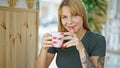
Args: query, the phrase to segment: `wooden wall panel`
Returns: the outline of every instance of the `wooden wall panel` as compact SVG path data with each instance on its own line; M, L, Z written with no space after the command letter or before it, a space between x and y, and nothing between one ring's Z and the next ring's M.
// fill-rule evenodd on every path
M5 41L5 32L6 34L5 29L4 14L3 13L5 12L1 11L0 12L0 68L4 68L5 66L5 53L4 55L5 51L5 46L4 46L6 42Z
M8 29L12 26L9 26L10 20L10 16L11 18L10 13L9 11L0 10L6 12L4 13L5 15L4 19L6 19L4 21L9 24L6 24L6 45L5 43L6 50L5 48L6 52L4 53L6 56L6 60L5 60L6 62L5 65L6 63L5 68L10 68L11 66L9 65L13 64L11 62L11 51L10 40L11 42L10 37L11 37L9 31L10 33L10 29ZM8 46L8 44L9 44L9 45Z
M36 10L16 9L12 8L0 7L0 68L34 68L34 66L37 54L38 37L38 11Z

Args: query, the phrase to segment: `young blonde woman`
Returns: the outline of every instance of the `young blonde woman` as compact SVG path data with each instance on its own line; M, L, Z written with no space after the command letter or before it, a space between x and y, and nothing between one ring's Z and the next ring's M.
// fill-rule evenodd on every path
M57 52L56 63L58 67L59 68L104 68L104 62L106 46L105 39L102 35L93 32L92 33L88 27L87 22L88 24L87 18L86 11L84 6L81 0L62 0L62 1L59 7L58 14L58 21L59 19L58 30L60 32L64 32L65 37L62 39L64 40L70 40L66 42L66 41L64 43L64 47L66 48L56 48L52 47L52 43L51 39L52 39L51 35L48 33L44 34L41 45L42 45L41 51L37 59L36 66L36 68L48 68L55 55Z

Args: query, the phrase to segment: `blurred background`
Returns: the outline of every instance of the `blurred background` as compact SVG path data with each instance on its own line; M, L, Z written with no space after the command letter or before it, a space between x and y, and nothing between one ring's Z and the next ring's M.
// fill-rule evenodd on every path
M86 9L88 13L88 16L89 26L92 31L100 33L105 36L107 45L106 55L105 64L105 68L119 68L120 66L120 57L119 59L120 55L120 29L119 31L120 27L120 0L83 0L84 4L85 2ZM40 13L40 17L38 18L40 18L39 29L39 42L40 40L40 39L44 33L49 32L53 32L57 31L57 13L58 7L61 1L62 0L39 0ZM49 68L57 68L55 62L55 58L54 60ZM39 52L41 47L40 45L40 41L39 44L39 50L38 48Z
M61 1L62 0L0 0L0 68L34 68L34 63L35 65L36 58L40 51L41 46L40 45L41 38L44 33L49 32L56 32L58 23L57 25L58 20L57 17L58 7ZM92 31L97 32L105 36L106 40L107 47L106 51L105 68L120 68L120 23L120 0L81 0L84 2L88 15L89 26ZM55 61L55 58L49 68L57 68ZM39 15L39 20L38 18ZM39 44L38 46L36 45ZM38 31L39 29L39 33ZM38 41L39 39L39 43Z

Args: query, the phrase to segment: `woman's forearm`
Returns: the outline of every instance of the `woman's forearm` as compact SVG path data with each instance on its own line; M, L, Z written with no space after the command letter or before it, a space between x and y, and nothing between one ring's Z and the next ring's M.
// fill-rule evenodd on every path
M37 59L36 64L36 68L47 68L47 61L46 63L47 59L46 60L47 56L47 50L41 49L40 54Z
M89 57L85 49L84 49L79 52L80 54L81 63L83 68L94 68L92 63L91 62Z
M89 57L84 47L83 45L81 49L79 49L79 53L82 66L82 68L94 68L92 63L91 62Z

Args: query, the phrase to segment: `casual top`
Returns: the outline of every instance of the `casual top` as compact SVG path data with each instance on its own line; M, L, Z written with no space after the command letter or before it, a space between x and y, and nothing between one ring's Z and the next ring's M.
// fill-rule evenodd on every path
M61 48L49 48L48 53L52 53L53 54L57 53L56 62L56 63L58 67L59 68L82 68L82 66L79 53L75 46L70 47L65 49ZM105 56L106 44L104 36L100 35L100 34L89 31L87 31L81 41L82 41L83 44L89 56Z

